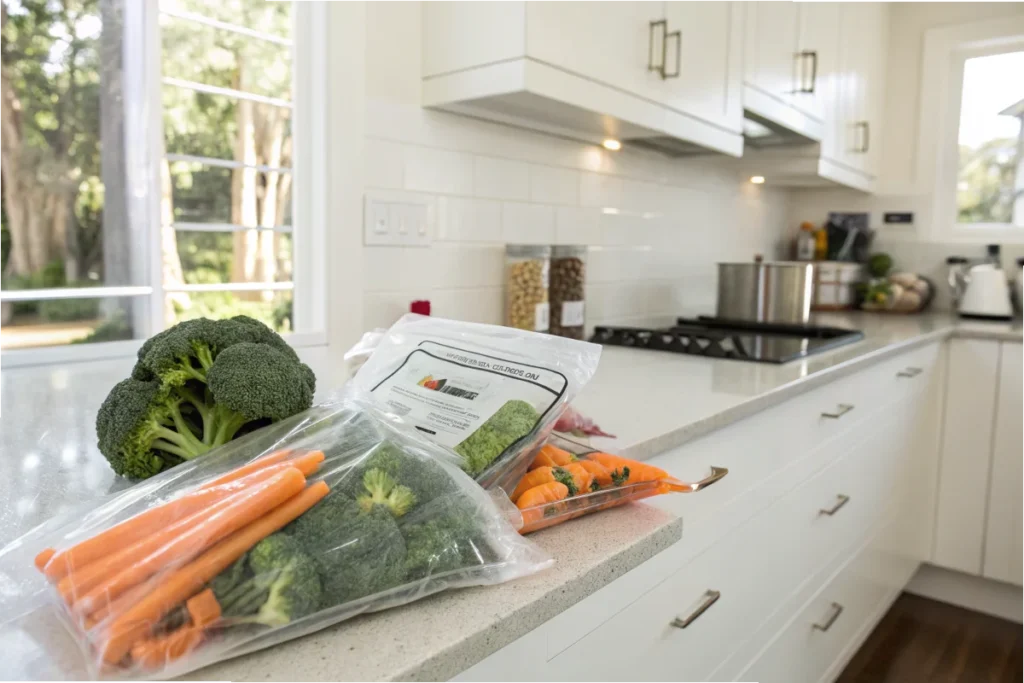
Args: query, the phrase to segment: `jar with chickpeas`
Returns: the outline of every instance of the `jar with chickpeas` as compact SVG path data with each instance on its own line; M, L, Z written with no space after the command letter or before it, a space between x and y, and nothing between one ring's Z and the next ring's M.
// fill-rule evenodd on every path
M519 329L541 332L547 332L549 328L549 282L551 247L542 245L506 245L506 301L505 322L507 326Z
M549 293L550 303L550 334L576 339L584 339L584 295L586 246L553 246L551 260Z

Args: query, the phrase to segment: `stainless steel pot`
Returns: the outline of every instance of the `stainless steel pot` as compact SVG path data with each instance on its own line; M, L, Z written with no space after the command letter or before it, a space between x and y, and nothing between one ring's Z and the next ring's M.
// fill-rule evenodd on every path
M763 322L805 324L809 322L813 291L813 264L804 262L765 262L757 258L751 263L718 263L718 282L717 317L736 320Z

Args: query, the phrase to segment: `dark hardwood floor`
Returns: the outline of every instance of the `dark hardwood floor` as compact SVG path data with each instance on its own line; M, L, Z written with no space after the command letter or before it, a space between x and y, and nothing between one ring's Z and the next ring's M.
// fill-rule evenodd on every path
M921 597L905 593L900 596L845 669L836 683L1010 683L1022 681L1022 627L1018 624Z

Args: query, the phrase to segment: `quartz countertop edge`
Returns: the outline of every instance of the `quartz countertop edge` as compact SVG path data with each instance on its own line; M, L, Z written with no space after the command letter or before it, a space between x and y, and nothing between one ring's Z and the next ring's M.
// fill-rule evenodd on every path
M528 537L557 559L553 566L537 574L497 585L449 591L403 606L338 624L285 644L206 667L184 676L192 680L447 680L534 629L682 539L682 519L644 504L630 504L532 534Z

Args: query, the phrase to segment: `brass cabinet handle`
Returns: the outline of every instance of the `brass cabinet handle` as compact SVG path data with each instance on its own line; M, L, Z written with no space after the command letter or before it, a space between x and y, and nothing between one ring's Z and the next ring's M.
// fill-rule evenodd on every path
M705 478L693 483L689 484L690 488L688 492L695 492L708 487L722 479L728 474L729 470L726 468L711 466L711 473Z
M816 51L811 50L798 53L798 57L801 61L801 86L798 93L813 94L816 90L816 82L818 67L818 55ZM811 77L809 86L805 85L803 66L809 57L811 61Z
M850 501L850 497L843 494L836 495L837 501L833 507L829 509L820 509L819 514L831 516L837 512Z
M669 33L666 19L651 21L649 27L649 48L648 71L656 72L664 79L679 77L681 66L681 31L679 30ZM667 67L668 43L671 39L675 41L676 62L674 72L669 72ZM661 43L660 62L656 63L655 37L658 29L660 29Z
M832 626L842 613L844 609L843 606L835 602L831 603L832 612L824 623L813 623L813 629L820 630L823 632L827 632Z
M685 629L711 607L721 596L720 591L708 589L705 593L701 602L696 609L684 618L676 617L670 622L671 626L682 629Z
M905 370L897 372L897 377L903 377L910 378L915 377L923 372L922 368L912 367L907 367Z
M863 131L863 145L859 148L853 150L858 153L866 153L869 151L870 143L870 125L868 121L858 121L855 125L858 129Z
M838 404L836 412L822 412L820 417L832 419L838 419L855 408L850 404Z

